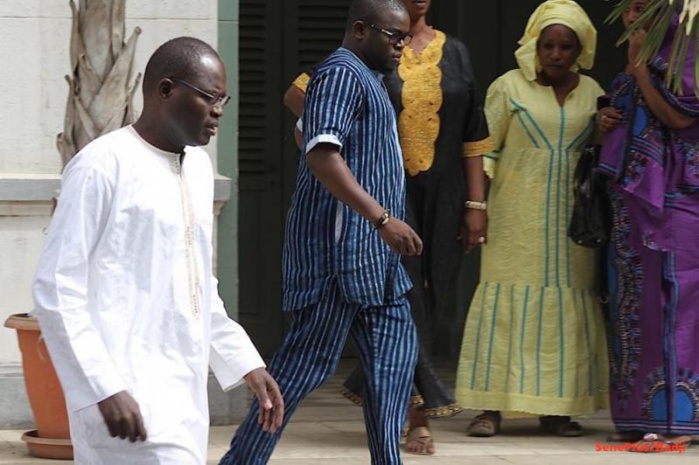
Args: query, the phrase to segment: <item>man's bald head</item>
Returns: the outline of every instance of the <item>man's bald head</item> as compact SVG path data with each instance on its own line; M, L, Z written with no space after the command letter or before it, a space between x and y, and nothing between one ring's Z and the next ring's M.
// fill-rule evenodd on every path
M198 74L202 56L213 56L220 60L216 51L208 44L199 39L191 37L179 37L166 42L156 50L148 61L145 71L143 85L144 96L147 96L155 91L159 82L166 78L175 78L185 80L189 80Z
M410 16L402 0L353 0L349 9L347 26L342 44L344 48L350 50L371 69L384 73L394 70L398 64L402 51L409 39L405 40L410 30Z
M143 111L134 126L142 137L155 146L167 151L179 153L186 146L199 146L208 144L211 137L216 134L220 119L224 112L223 106L228 99L227 92L227 81L225 65L212 47L199 39L188 37L180 37L166 42L153 53L146 67L143 85L144 100Z
M407 11L401 0L353 0L350 6L348 16L347 31L351 29L353 24L357 21L376 22L381 14L388 11L400 11L405 12Z

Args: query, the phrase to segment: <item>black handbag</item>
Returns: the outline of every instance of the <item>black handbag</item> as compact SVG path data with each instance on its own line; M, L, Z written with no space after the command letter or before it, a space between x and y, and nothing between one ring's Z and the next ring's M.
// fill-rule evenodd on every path
M609 197L607 193L607 179L595 171L599 157L600 145L591 145L584 148L574 173L574 204L567 235L577 244L584 247L597 248L603 247L609 242L611 227L611 211Z

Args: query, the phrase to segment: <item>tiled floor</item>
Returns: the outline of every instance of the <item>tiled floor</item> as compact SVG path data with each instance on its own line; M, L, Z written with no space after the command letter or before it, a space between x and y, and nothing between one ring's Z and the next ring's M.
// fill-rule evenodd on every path
M695 464L699 458L699 443L685 453L644 454L623 452L598 452L595 444L607 444L603 442L613 429L605 412L580 421L587 433L582 438L560 438L541 435L538 431L536 419L520 419L503 422L503 434L487 439L469 438L463 434L474 412L466 412L452 418L432 422L438 454L429 458L404 454L404 464L463 465L555 465L612 464L616 465L671 464ZM337 394L337 388L342 378L341 374L308 398L297 411L271 461L270 465L282 465L369 464L369 456L366 448L361 409ZM0 431L0 464L22 465L55 463L68 464L72 462L56 462L32 458L26 455L24 444L20 441L21 431ZM235 427L212 427L210 437L209 464L215 464L225 451Z

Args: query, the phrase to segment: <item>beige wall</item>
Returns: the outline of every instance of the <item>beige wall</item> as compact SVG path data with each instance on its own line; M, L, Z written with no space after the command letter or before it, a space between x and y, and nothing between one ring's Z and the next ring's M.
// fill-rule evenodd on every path
M44 238L44 231L49 222L50 200L57 186L60 158L55 146L56 135L62 130L67 88L64 76L69 73L69 37L71 26L69 0L0 0L0 107L0 322L13 313L30 311L32 307L30 288L32 275ZM218 0L127 0L127 37L137 25L143 30L138 42L135 70L142 71L147 59L157 46L168 39L183 35L195 36L215 45L217 38ZM0 368L18 366L20 359L14 332L0 328ZM207 148L215 157L215 142ZM140 109L140 93L136 105Z

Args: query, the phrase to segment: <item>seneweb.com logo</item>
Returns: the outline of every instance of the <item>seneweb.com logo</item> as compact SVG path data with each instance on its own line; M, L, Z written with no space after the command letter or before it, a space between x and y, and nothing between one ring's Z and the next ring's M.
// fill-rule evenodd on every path
M684 453L687 449L687 444L674 444L657 441L642 441L634 443L630 442L620 444L607 444L599 442L595 443L595 452L669 452Z

